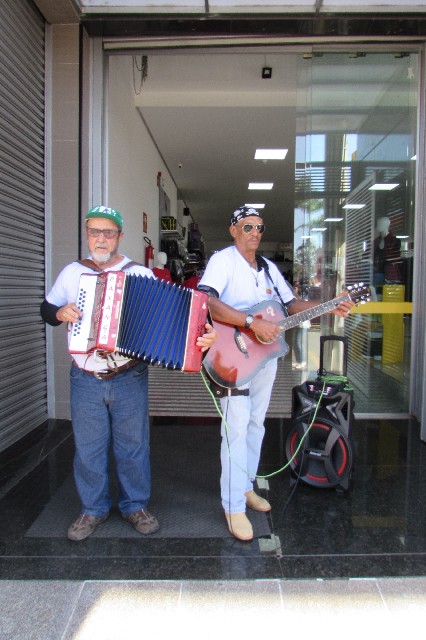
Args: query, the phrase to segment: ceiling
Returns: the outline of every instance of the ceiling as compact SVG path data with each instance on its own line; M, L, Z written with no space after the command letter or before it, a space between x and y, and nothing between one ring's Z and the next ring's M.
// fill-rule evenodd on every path
M49 22L54 22L65 19L72 15L105 15L120 14L124 15L145 14L155 14L206 15L214 17L221 15L244 14L272 14L325 15L337 12L343 14L365 13L370 14L374 12L387 13L420 13L424 11L424 0L389 0L376 2L369 0L350 1L346 0L288 0L284 3L280 0L265 0L261 3L257 0L179 0L175 3L168 0L34 0Z
M276 57L270 54L226 54L202 55L178 54L173 56L149 55L148 60L148 74L142 89L135 99L139 110L177 186L179 196L184 202L208 243L218 245L226 243L229 238L228 229L230 216L238 206L248 203L265 203L264 218L268 227L266 237L291 241L293 229L296 105L296 56ZM254 161L255 148L288 148L288 153L284 161ZM248 182L271 182L275 185L271 191L248 191ZM273 68L272 79L261 79L263 66Z
M371 136L384 137L402 127L407 109L405 83L417 80L416 71L411 79L411 57L396 59L393 55L370 54L374 45L362 43L362 38L377 38L379 43L390 37L407 37L407 42L425 34L424 2L404 3L393 1L376 6L366 0L356 3L358 14L344 15L353 6L345 1L332 3L311 0L303 4L305 14L300 13L300 2L293 2L293 12L282 12L283 4L272 1L269 21L265 15L250 19L247 12L232 14L232 3L220 2L221 14L208 13L216 4L199 0L207 17L173 16L173 3L126 1L34 0L47 21L53 23L82 22L90 35L102 35L121 55L134 53L140 67L142 51L148 56L147 77L142 86L135 69L135 103L176 184L179 196L188 208L209 246L221 246L229 241L227 228L232 211L241 204L264 201L265 242L292 242L295 190L296 137L309 133L367 132ZM172 39L183 35L187 46L191 38L215 37L222 42L244 35L235 48L182 49L182 43ZM254 152L258 148L286 147L288 151L285 161L254 161ZM317 39L329 41L329 49L346 46L345 54L312 54ZM274 182L272 192L248 191L248 181ZM269 46L242 46L242 42L258 43L267 37ZM272 68L272 78L262 79L262 67ZM310 161L309 148L305 150L297 162ZM327 159L340 160L337 146ZM255 14L259 3L247 2ZM283 47L275 46L274 38L287 43ZM332 8L343 16L326 14ZM129 8L147 15L132 15ZM409 13L420 9L423 14L414 16ZM171 48L160 51L161 42ZM161 11L147 19L162 4ZM373 16L373 9L382 12ZM170 11L164 15L166 4Z
M142 86L137 72L135 78L135 103L176 184L180 198L184 201L209 246L219 247L229 243L228 229L230 216L235 208L246 203L266 203L262 215L267 226L263 242L293 242L295 198L295 162L310 161L310 150L306 149L296 158L296 137L309 133L335 133L339 134L366 131L371 135L384 137L405 119L400 116L406 111L407 91L400 85L409 82L410 57L397 59L392 55L375 54L349 59L347 54L329 54L321 58L305 59L301 53L273 52L269 49L263 52L246 51L213 53L150 53L147 57L146 78ZM254 160L255 148L278 148L289 149L284 161L264 161ZM254 182L273 182L272 191L248 191L248 184ZM327 159L337 161L341 160L341 149L337 146ZM264 80L261 73L264 67L272 68L272 77ZM141 68L142 58L137 56L134 69Z

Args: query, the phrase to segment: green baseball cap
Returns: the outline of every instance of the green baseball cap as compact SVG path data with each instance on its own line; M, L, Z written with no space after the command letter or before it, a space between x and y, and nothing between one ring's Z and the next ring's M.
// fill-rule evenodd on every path
M111 220L116 223L121 230L123 226L123 220L122 216L118 210L100 205L101 206L96 206L90 209L86 215L86 220L92 218L105 218Z

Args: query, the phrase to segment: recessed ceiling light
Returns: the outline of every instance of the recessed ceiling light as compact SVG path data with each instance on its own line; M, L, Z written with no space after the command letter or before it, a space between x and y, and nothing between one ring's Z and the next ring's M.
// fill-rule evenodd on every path
M286 155L287 155L288 149L257 149L255 153L254 159L261 160L281 160L285 159Z
M248 188L250 190L271 190L273 187L273 183L259 183L251 182L253 183L249 183Z
M370 189L369 190L389 191L394 189L399 186L399 183L377 183L368 188Z
M343 218L341 217L329 217L324 219L324 222L339 222L343 220Z
M265 208L265 203L246 203L245 205L246 207L250 207L261 210Z
M342 206L343 209L361 209L365 207L367 205L363 204L347 204Z
M325 227L321 227L316 228L312 228L311 231L314 232L321 232L326 231L327 228Z

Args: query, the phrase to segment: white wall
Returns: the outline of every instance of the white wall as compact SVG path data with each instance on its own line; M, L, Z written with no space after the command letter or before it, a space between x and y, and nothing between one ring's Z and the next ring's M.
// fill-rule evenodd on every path
M49 291L60 270L78 257L79 203L78 199L79 169L79 97L78 93L79 79L79 24L74 24L48 26L46 40L47 73L46 78L47 94L46 105L47 139L46 144L47 192L46 205L46 287ZM50 418L69 418L69 380L70 358L67 348L66 325L58 327L47 327L48 351L48 413Z
M177 190L135 106L135 95L133 87L132 58L127 56L110 56L109 61L108 102L108 181L107 185L108 205L118 209L124 217L124 236L121 246L122 252L135 260L144 261L145 245L143 227L143 211L148 215L148 224L147 235L154 246L155 252L159 252L159 193L157 183L157 174L161 171L163 187L171 202L171 215L177 216Z

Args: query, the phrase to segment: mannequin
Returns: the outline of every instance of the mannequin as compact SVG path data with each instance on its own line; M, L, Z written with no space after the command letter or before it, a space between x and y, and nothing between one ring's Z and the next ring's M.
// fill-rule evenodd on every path
M169 269L166 268L167 260L167 254L164 252L158 252L157 254L155 267L152 270L155 276L158 278L166 281L172 283L172 278Z
M184 268L185 277L182 286L187 288L196 289L201 278L201 275L198 275L195 266L191 266Z
M377 236L374 243L374 284L378 285L386 283L401 283L401 273L400 268L401 264L400 249L400 242L392 233L390 229L390 219L387 217L382 217L377 220L376 227Z

